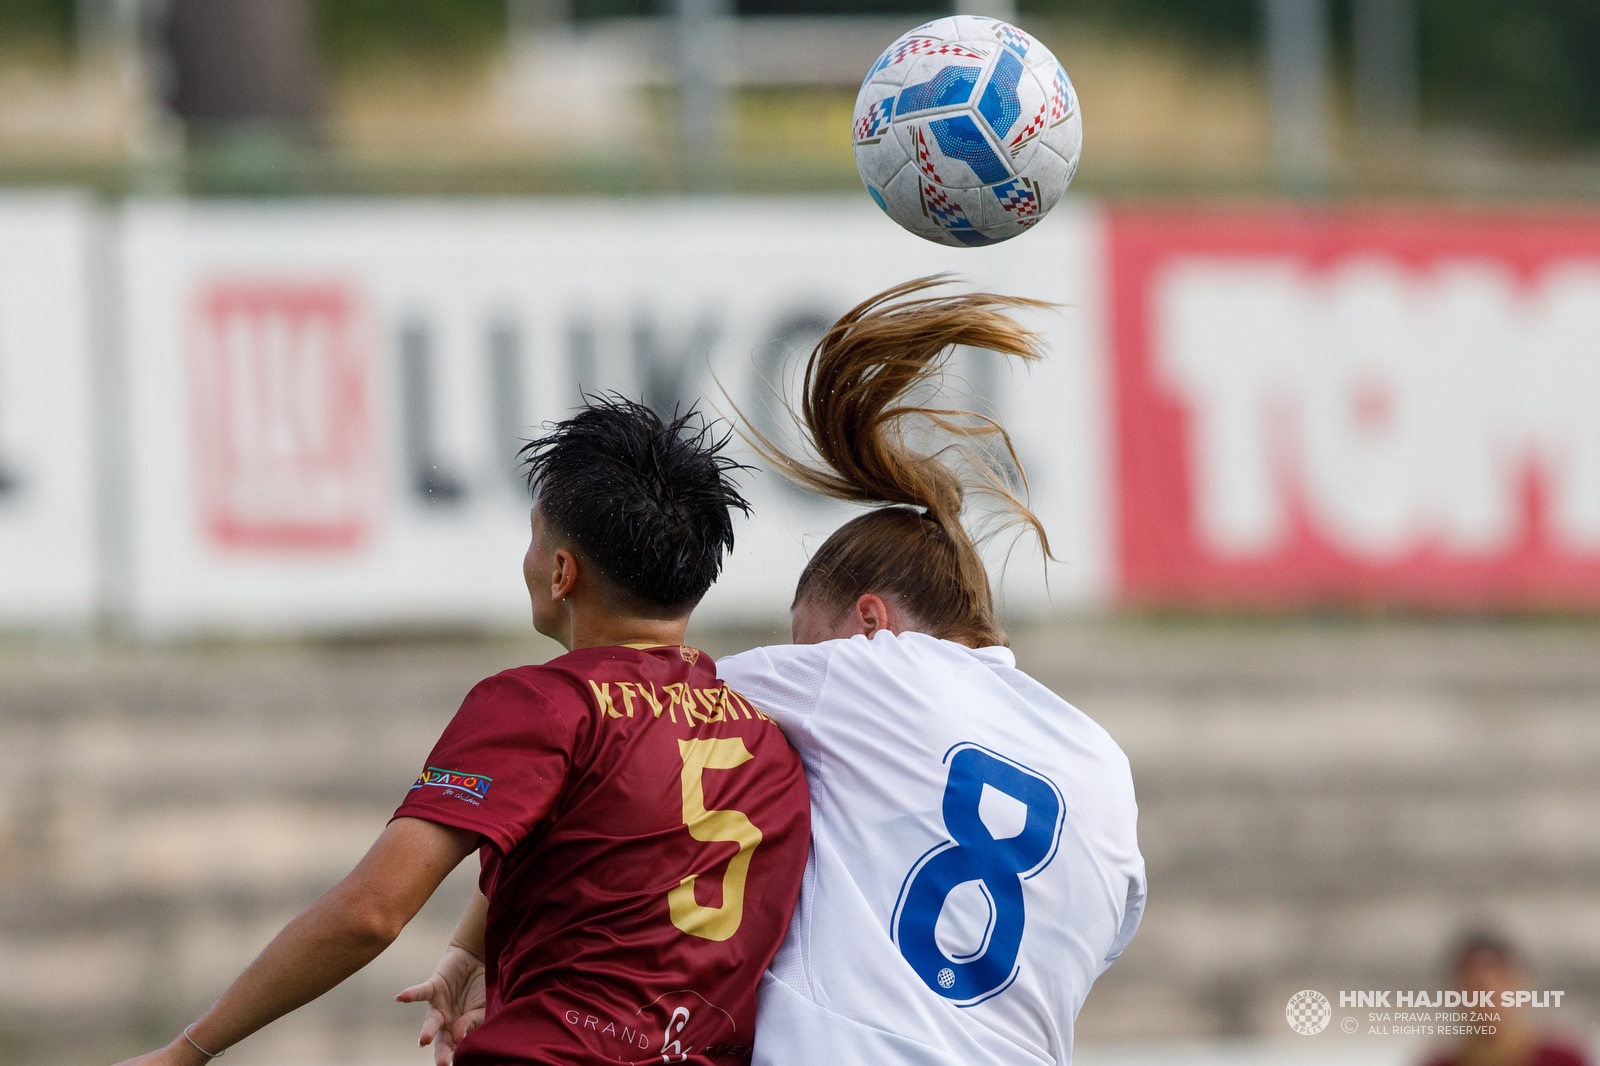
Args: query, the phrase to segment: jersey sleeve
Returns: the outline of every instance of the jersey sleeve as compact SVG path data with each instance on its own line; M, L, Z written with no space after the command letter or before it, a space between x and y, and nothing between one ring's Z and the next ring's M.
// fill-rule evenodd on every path
M786 731L810 717L817 708L832 652L831 641L818 644L762 647L719 659L716 665L719 678L753 703Z
M1104 967L1109 967L1124 951L1139 928L1145 908L1147 893L1147 884L1142 869L1140 875L1130 880L1122 923L1116 936L1104 960Z
M565 784L573 750L573 726L530 680L501 674L475 685L433 748L422 771L393 816L418 818L480 833L501 855L509 852L549 815Z

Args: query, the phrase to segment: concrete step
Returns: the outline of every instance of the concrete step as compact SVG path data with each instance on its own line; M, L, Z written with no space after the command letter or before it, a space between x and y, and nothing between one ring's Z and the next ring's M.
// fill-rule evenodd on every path
M1438 988L1441 953L1463 926L1493 920L1517 935L1539 965L1541 986L1567 988L1576 1025L1600 998L1600 625L1377 622L1089 622L1016 632L1018 663L1107 726L1133 764L1152 893L1146 923L1126 955L1101 980L1079 1020L1086 1041L1280 1032L1286 997L1302 988ZM0 650L0 959L0 1045L42 1066L109 1061L170 1034L207 1004L278 928L354 865L397 804L470 685L505 666L547 659L553 647L534 638L140 649L93 647ZM384 958L345 988L240 1046L230 1062L427 1061L413 1047L417 1012L388 1002L394 990L427 974L472 886L465 865ZM693 641L714 655L774 637L771 633L702 633Z

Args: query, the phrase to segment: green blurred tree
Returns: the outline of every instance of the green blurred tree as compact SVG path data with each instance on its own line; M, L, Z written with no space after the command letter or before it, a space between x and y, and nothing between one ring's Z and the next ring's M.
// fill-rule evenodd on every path
M1198 45L1217 46L1254 47L1258 36L1260 0L1018 0L1019 14L1024 17L1067 17L1084 20L1119 29L1157 33L1179 37Z
M388 54L445 55L477 51L493 45L505 31L506 0L314 0L322 45L334 61Z
M1494 130L1526 142L1549 144L1600 140L1600 0L1417 0L1420 74L1425 119L1433 123ZM1253 49L1259 45L1260 0L1019 0L1023 16L1075 18L1116 28L1175 35L1201 48ZM1341 52L1348 54L1350 0L1332 0L1331 13Z
M27 41L65 46L71 38L73 25L74 0L0 0L0 42Z
M887 15L913 18L944 13L952 9L951 0L731 0L732 7L742 16L783 15ZM637 16L669 13L673 5L671 0L571 0L574 15L580 19Z
M1431 123L1497 131L1530 144L1551 145L1600 142L1600 0L1418 0L1421 80L1425 119ZM316 0L320 38L331 60L390 53L428 57L491 48L504 31L506 0ZM1248 53L1258 45L1260 0L1019 0L1023 17L1078 19L1130 31L1175 36L1199 49ZM74 0L0 0L0 41L35 40L68 46L72 32ZM950 0L734 0L744 14L871 13L917 15L950 9ZM571 0L575 15L581 19L660 14L670 8L670 0ZM1350 0L1332 0L1337 39L1347 51Z
M1418 0L1423 102L1430 117L1461 125L1496 128L1518 138L1540 142L1600 139L1600 1L1582 0Z

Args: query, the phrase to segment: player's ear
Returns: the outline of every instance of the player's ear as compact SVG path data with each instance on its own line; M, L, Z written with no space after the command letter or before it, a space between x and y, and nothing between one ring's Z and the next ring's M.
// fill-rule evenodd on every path
M579 569L578 559L574 553L566 549L558 549L554 554L554 564L552 569L551 590L551 599L560 602L570 596L578 581Z
M881 597L871 593L860 596L855 607L864 633L870 640L876 632L883 629L892 629L888 606Z

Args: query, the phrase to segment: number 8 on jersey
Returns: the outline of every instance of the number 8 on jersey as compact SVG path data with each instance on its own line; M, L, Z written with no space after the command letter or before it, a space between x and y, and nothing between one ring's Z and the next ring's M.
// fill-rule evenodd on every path
M975 745L961 744L946 754L949 770L943 798L943 817L951 840L942 842L920 858L906 877L892 922L892 935L904 958L932 991L962 1006L971 1006L1004 990L1015 978L1025 922L1025 902L1022 882L1042 871L1054 857L1065 809L1058 789L1048 778ZM989 921L982 943L969 955L952 957L939 945L936 930L950 892L968 882L979 882L989 908ZM1011 797L1026 807L1025 823L1018 834L996 839L982 818L980 808L985 785Z

